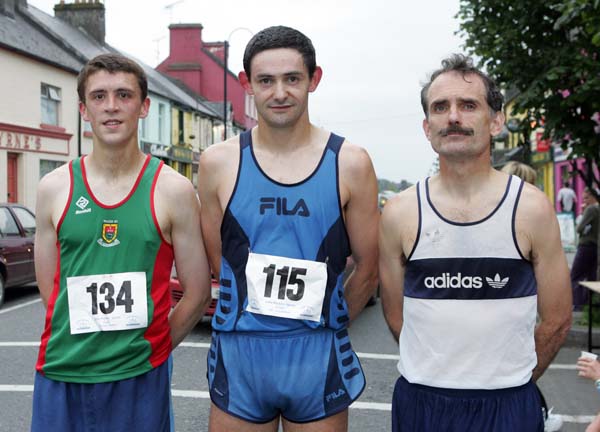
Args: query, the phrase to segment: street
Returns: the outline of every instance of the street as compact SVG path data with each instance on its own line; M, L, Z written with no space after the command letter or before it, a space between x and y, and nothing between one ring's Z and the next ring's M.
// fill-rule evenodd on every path
M0 402L4 413L0 419L0 431L29 431L34 370L39 340L43 326L44 311L35 286L7 291L6 304L0 310L0 363ZM367 307L350 328L353 346L359 356L367 378L367 385L359 400L350 409L349 428L351 432L389 431L391 427L390 413L392 391L398 374L396 369L397 347L383 319L380 300L375 306ZM206 375L206 356L210 338L210 323L205 318L174 352L174 366L172 390L176 430L180 432L207 431L209 403ZM572 432L583 431L600 407L600 398L592 382L577 377L574 365L582 347L567 346L562 348L552 365L539 382L549 407L554 407L553 413L561 415L564 423L561 431Z

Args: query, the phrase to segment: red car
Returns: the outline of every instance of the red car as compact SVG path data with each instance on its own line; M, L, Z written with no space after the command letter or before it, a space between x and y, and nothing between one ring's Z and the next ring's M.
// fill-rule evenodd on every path
M171 306L174 308L183 295L183 290L175 274L170 278L171 300ZM205 313L205 316L213 316L215 312L218 298L219 296L219 284L217 280L211 277L211 295L212 299L210 304Z
M23 285L35 281L34 255L35 217L31 211L21 205L9 203L0 203L0 305L4 302L4 289Z

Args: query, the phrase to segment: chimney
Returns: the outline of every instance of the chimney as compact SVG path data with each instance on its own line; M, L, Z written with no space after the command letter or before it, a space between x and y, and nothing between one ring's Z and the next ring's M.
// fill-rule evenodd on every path
M18 1L16 0L0 0L0 14L13 18L15 17L15 11Z
M54 6L55 17L56 17L84 31L101 44L105 44L105 5L98 0L77 0L73 3L66 3L62 0Z
M202 36L203 25L199 24L172 24L169 26L170 36L170 56L176 58L178 62L184 62L197 61L203 45Z

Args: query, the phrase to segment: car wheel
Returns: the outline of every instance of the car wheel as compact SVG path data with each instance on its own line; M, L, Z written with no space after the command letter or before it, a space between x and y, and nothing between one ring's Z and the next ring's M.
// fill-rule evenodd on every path
M3 277L0 274L0 307L1 307L4 301L5 288L4 281Z

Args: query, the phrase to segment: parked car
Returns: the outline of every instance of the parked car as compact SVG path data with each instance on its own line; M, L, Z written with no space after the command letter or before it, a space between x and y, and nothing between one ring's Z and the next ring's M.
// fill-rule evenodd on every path
M183 289L180 284L175 272L173 272L170 280L171 300L171 306L174 308L183 295ZM219 284L217 280L211 277L211 295L212 299L210 304L205 313L205 316L212 317L215 313L217 302L219 295Z
M34 239L36 227L34 214L27 208L18 204L6 203L0 203L0 306L4 300L5 289L23 285L35 281L34 254Z

